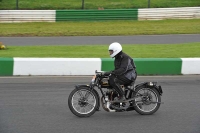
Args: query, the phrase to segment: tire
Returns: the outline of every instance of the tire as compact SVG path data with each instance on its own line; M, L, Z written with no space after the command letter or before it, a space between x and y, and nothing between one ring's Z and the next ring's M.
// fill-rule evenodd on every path
M68 104L69 108L73 114L79 117L88 117L92 115L93 115L98 108L99 104L99 100L97 95L93 90L92 92L89 88L85 87L79 87L81 88L77 88L73 90L70 94L68 98Z
M158 110L160 106L161 100L160 94L158 92L155 88L147 88L143 86L139 88L136 88L135 93L136 91L135 96L137 97L138 95L138 98L135 99L133 103L136 113L137 112L142 115L150 115L154 113Z

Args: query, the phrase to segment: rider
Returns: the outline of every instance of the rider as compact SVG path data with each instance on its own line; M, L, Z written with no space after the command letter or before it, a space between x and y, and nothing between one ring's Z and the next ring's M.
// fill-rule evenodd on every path
M136 71L136 67L132 58L123 52L122 51L122 45L117 42L113 42L115 43L110 44L109 48L108 48L110 56L110 57L115 58L114 63L115 68L113 71L107 72L104 73L105 76L109 76L109 84L118 92L119 96L118 100L114 101L117 102L122 102L126 100L124 92L122 88L121 89L121 85L128 85L132 83L132 82L136 80L137 75Z

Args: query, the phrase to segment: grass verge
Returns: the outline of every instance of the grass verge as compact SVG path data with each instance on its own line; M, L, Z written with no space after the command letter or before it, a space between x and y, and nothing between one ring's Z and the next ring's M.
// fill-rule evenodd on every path
M110 58L107 51L108 47L107 45L94 45L68 46L64 46L58 45L60 46L9 46L7 50L0 50L0 57L48 57L52 58L53 57L74 58ZM123 45L123 51L130 55L131 57L136 58L170 58L191 57L200 57L200 42L196 42L198 43L177 44L153 44L155 45L148 44L141 44L127 45Z
M189 20L171 20L149 21L129 21L131 20L123 21L106 21L96 22L97 21L90 22L92 21L86 22L70 22L42 23L0 23L0 36L101 36L124 35L138 35L171 34L200 34L200 19L193 19Z

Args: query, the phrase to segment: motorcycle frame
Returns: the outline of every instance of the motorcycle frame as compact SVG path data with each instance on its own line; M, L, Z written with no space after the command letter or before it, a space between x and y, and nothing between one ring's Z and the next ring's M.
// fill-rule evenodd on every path
M95 82L90 84L91 85L76 85L75 88L78 89L82 87L86 87L88 88L95 93L96 93L96 94L98 98L98 105L96 109L97 110L99 110L100 106L100 97L98 93L94 88L97 87L101 92L104 99L105 99L105 94L103 92L102 87L100 87L99 80L100 82L100 77L96 77L95 80ZM135 85L132 85L133 89L131 89L127 87L124 89L127 89L131 91L131 93L135 92L136 89L141 87L150 88L155 88L162 97L163 90L162 92L162 88L161 86L157 86L157 82L144 82L139 84L138 84L134 86ZM96 79L97 78L99 79Z

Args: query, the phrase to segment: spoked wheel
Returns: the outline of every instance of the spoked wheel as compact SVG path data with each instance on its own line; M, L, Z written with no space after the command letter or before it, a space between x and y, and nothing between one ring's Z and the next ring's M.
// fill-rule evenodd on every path
M95 113L95 112L98 107L99 100L97 94L92 91L89 88L85 87L81 87L83 88L74 89L70 94L68 100L68 105L70 109L73 114L79 117L88 117Z
M161 98L157 90L153 88L144 88L142 87L135 90L136 93L135 96L137 97L134 101L134 103L135 111L142 115L150 115L154 113L158 110L160 106Z

